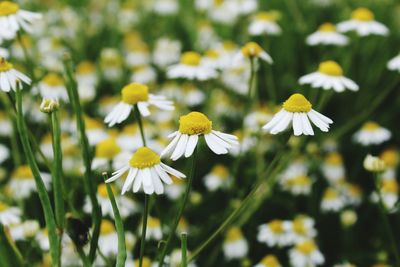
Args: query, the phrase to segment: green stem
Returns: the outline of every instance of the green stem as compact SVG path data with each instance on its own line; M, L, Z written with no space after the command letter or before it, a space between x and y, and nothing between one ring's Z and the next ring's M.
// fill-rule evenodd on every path
M76 117L77 128L79 132L80 143L82 147L81 151L85 169L84 180L85 191L89 196L93 209L92 216L92 220L94 224L94 228L92 234L92 238L90 244L89 258L90 262L94 261L97 249L101 223L101 210L96 196L97 186L96 182L92 180L91 161L91 157L90 148L86 133L85 124L83 117L83 113L82 108L80 104L79 97L77 89L77 84L73 76L72 68L70 60L66 59L64 62L64 68L66 77L67 85L67 90L72 107Z
M143 146L147 146L146 144L146 140L145 138L143 125L142 120L142 118L138 108L136 104L134 107L134 112L138 122Z
M142 267L144 254L146 237L147 228L147 224L149 212L149 195L145 194L144 207L143 215L142 230L141 236L140 251L139 263L139 267Z
M181 234L181 254L182 252L181 261L181 267L187 267L187 232L186 234L185 232Z
M247 111L251 108L253 97L255 94L253 91L255 87L256 75L256 68L255 63L256 59L252 57L250 57L250 75L248 83L247 101L245 111ZM247 114L246 112L243 114Z
M125 265L126 255L127 257L126 251L125 236L123 224L117 204L112 190L110 185L106 183L107 193L111 203L115 220L115 222L118 238L118 252L117 256L116 267L122 267ZM104 180L105 182L108 178L107 173L103 173Z
M89 259L85 254L82 247L78 246L76 246L76 247L78 254L82 261L84 267L91 267L92 265Z
M42 179L30 144L28 135L24 119L22 107L22 97L20 89L20 85L18 85L16 92L17 125L23 149L32 172L36 185L39 197L43 210L47 229L48 229L50 248L50 253L52 260L54 266L60 266L60 256L58 246L56 226L54 215L46 188Z
M168 249L171 244L174 235L175 235L177 227L181 218L189 198L189 196L191 189L195 171L195 168L197 156L197 152L198 148L196 147L194 151L192 158L191 156L190 169L190 173L188 178L187 183L186 189L181 202L181 205L179 209L176 217L170 230L167 240L162 252L159 262L159 267L162 267L164 263L164 259L167 253Z

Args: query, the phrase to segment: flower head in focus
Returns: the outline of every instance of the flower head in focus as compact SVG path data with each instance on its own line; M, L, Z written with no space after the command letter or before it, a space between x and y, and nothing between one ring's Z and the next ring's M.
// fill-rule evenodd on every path
M31 84L31 79L22 73L14 69L13 65L4 58L0 56L0 89L5 92L9 92L12 88L12 90L16 91L18 84L18 82L22 82L29 85Z

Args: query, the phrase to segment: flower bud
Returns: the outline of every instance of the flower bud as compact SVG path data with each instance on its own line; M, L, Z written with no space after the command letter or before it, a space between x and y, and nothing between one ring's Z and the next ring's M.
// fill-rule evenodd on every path
M57 101L50 99L43 99L43 100L40 106L40 111L44 113L48 113L49 114L57 110L58 110L59 105Z
M369 154L368 154L364 160L363 164L365 169L368 171L373 172L381 172L385 170L386 168L385 162L378 157L373 156Z

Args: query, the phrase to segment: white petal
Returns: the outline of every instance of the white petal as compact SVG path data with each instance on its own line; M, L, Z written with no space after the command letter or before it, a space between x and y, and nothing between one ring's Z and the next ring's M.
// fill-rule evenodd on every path
M214 138L212 134L207 134L205 135L204 135L206 142L208 146L214 153L218 155L223 154L229 153L228 152L228 150L218 143Z
M136 168L130 168L128 175L122 189L121 195L125 194L125 192L129 190L130 186L131 187L138 172L138 169Z
M173 182L169 175L166 172L160 165L155 165L154 167L157 173L164 183L168 184L172 184Z
M193 153L193 152L196 147L198 140L198 135L191 135L188 140L185 152L185 156L186 158L190 157Z
M180 158L185 152L185 151L189 137L187 134L182 134L177 144L174 152L172 153L171 158L174 161Z
M161 162L160 164L163 169L168 173L170 173L170 174L179 178L187 178L185 177L187 176L182 173L176 170Z

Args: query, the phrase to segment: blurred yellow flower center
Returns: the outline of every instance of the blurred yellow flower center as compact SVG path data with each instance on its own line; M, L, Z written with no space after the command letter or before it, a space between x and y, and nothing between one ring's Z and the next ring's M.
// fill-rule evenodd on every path
M219 54L217 50L213 49L210 49L205 52L205 57L213 59L217 59L219 58Z
M4 58L0 57L0 72L5 72L11 70L13 67L13 65L6 60Z
M316 250L316 247L314 242L312 241L305 241L305 242L297 244L295 248L304 254L309 254Z
M181 59L181 63L185 65L196 66L200 65L201 60L201 56L199 53L195 52L186 52L182 54Z
M98 193L101 197L106 198L108 198L107 188L106 184L100 184L98 187ZM115 195L116 190L114 185L110 184L109 184L111 188L111 189Z
M140 169L147 168L151 167L160 163L160 156L152 150L146 147L140 147L134 154L129 161L129 164L133 167Z
M2 212L8 209L8 206L2 202L0 202L0 212Z
M224 180L229 177L229 172L227 168L225 166L221 165L217 165L213 167L212 172L214 175L219 176L217 177Z
M8 1L2 1L4 2L0 2L0 16L6 16L14 14L18 12L19 11L19 7L18 4Z
M310 184L310 182L311 182L309 177L304 175L299 175L301 176L298 176L291 180L289 180L290 182L288 183L294 186L306 186Z
M267 255L269 256L264 257L261 262L261 264L266 266L269 267L279 267L280 265L279 261L278 260L275 256L271 255Z
M228 233L227 231L226 240L229 241L236 241L242 239L242 234L241 230L237 227L232 227L234 228L229 229Z
M156 218L152 217L149 217L148 220L148 224L149 228L159 228L161 224L160 225L160 220Z
M397 194L398 192L398 184L396 180L383 180L382 188L381 190L385 193L392 193Z
M102 235L106 235L111 234L115 232L115 229L114 224L107 220L103 220L101 224L100 230L100 234Z
M95 72L95 68L94 64L88 61L83 61L85 62L81 62L77 67L77 73L80 74L90 74L94 72Z
M299 234L304 235L306 234L306 229L304 224L304 220L301 218L296 218L293 222L293 231Z
M179 132L183 134L193 135L200 134L207 134L211 132L212 128L212 121L211 121L203 114L199 112L191 112L188 114L180 117L179 122Z
M23 165L14 170L13 175L12 173L12 178L17 179L32 179L33 177L32 171L28 165Z
M95 156L99 158L103 158L112 159L121 152L121 148L118 145L115 139L111 138L103 141L99 142L96 146Z
M362 21L373 21L374 19L374 15L369 9L365 8L357 8L352 12L351 17L352 19Z
M136 83L131 83L123 88L121 94L122 92L122 101L128 104L129 104L133 105L138 103L139 102L143 102L148 100L148 91L149 91L148 87L142 84Z
M249 57L256 57L261 54L263 50L262 49L257 43L253 42L249 42L242 47L241 51L244 56Z
M333 153L331 153L326 157L325 162L330 165L342 165L342 158L340 154L335 152Z
M330 23L325 23L321 25L318 29L318 31L323 32L335 32L336 30L336 26L334 24Z
M97 129L101 129L103 125L100 121L86 116L84 119L86 128L90 130Z
M370 122L366 122L362 127L362 129L369 131L373 131L378 129L380 128L379 124L375 123L376 122L368 121Z
M142 266L145 267L151 267L151 262L149 258L145 257L143 257L142 262ZM139 260L135 260L134 262L134 266L139 266Z
M283 223L281 220L274 220L272 221L268 224L268 225L272 232L278 234L282 233L284 232Z
M257 13L255 17L257 20L268 21L274 21L276 17L276 15L270 12L260 12L258 13Z
M286 111L293 112L308 112L312 109L312 105L311 104L302 94L297 93L292 95L283 103L283 107Z
M321 73L331 76L341 76L343 75L343 71L339 64L334 61L327 61L320 63L318 71Z
M332 200L337 198L338 197L338 193L334 190L330 188L328 188L325 192L323 198L327 200Z
M387 149L389 150L385 150L380 157L385 163L387 166L392 167L396 166L397 165L399 160L399 156L397 151L393 149Z
M49 86L54 87L58 86L62 86L64 84L63 80L58 74L54 73L49 73L43 78L42 82Z

